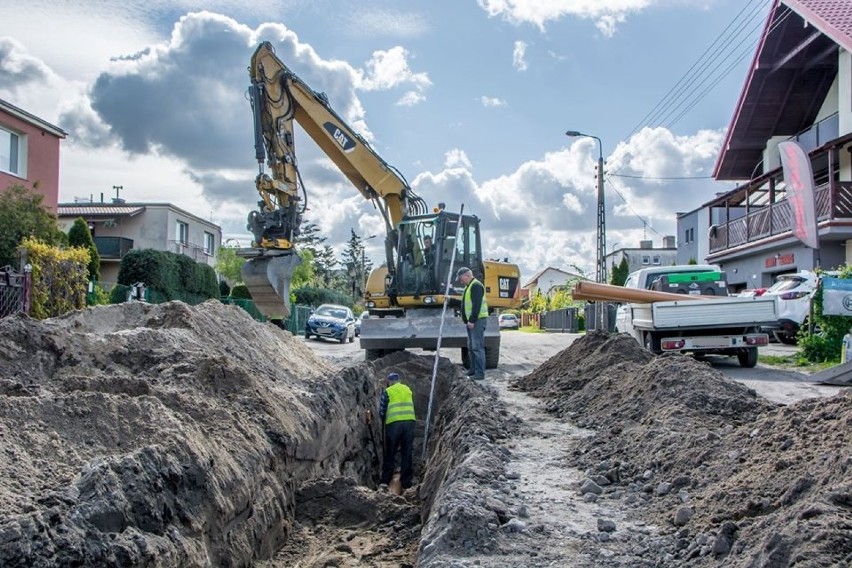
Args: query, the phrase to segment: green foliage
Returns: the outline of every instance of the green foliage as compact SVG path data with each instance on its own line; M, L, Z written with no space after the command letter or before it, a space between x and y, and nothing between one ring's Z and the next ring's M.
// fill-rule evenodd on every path
M179 300L192 305L198 304L212 298L219 299L219 290L214 269L206 264L197 263L187 256L179 254L148 249L131 250L123 259L119 270L118 283L127 286L140 282L145 283L148 291L148 300L153 303L160 303L173 300Z
M687 263L689 265L696 265L698 264L696 259L694 258L690 258Z
M307 249L297 251L302 261L295 269L292 275L291 282L291 290L296 288L311 285L315 279L313 251Z
M529 301L529 311L533 313L540 313L547 310L547 297L540 292L537 288L535 292Z
M4 192L0 193L0 267L8 265L18 268L18 247L26 236L47 245L60 246L67 244L67 236L59 227L56 217L42 204L43 196L31 192L22 185L13 185Z
M106 292L100 285L96 283L92 292L87 294L86 301L87 305L104 305L112 303L110 293Z
M548 310L556 310L564 308L573 307L575 303L571 295L570 291L564 288L560 288L554 292L554 293L550 299Z
M76 309L81 309L86 305L88 251L78 248L64 250L40 242L34 239L24 238L20 246L25 249L28 263L32 266L32 288L30 314L35 320L62 315Z
M823 290L821 284L814 295L813 300L814 325L819 329L819 333L810 334L807 326L802 326L797 337L798 343L797 359L800 364L827 362L839 362L843 338L850 330L850 318L845 316L823 315ZM852 277L852 267L845 266L839 270L838 277L847 279Z
M323 288L303 287L294 291L295 299L295 303L301 305L319 306L320 304L327 303L339 304L352 307L352 299L349 295L333 290Z
M629 268L626 256L623 256L618 266L613 265L610 281L610 285L623 286L629 275Z
M243 299L252 299L251 295L246 285L242 284L238 284L233 287L230 292L230 297L234 298Z
M79 217L74 222L68 233L68 242L69 246L74 247L83 248L89 251L88 277L90 281L99 281L100 257L87 223L83 217Z
M215 266L215 270L232 284L234 284L242 282L241 268L245 261L244 258L237 256L235 248L229 247L219 247Z

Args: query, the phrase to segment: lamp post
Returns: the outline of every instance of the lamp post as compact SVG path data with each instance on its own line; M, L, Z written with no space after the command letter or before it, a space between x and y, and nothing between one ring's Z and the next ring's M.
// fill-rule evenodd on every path
M591 138L597 141L599 150L599 154L597 168L597 229L596 252L596 281L600 283L607 283L606 252L606 236L605 213L604 186L604 163L602 151L602 143L600 137L572 130L570 130L565 133L567 137L582 137ZM599 325L597 329L601 330L607 328L604 324L605 320L605 310L595 310L599 312L597 320Z

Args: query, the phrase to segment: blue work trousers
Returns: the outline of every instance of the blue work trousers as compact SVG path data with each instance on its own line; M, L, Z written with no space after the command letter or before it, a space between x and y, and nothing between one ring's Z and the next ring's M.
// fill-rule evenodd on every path
M487 318L477 319L474 323L473 329L467 328L467 342L469 363L469 367L475 378L484 378L485 374L485 353L484 338L487 322Z

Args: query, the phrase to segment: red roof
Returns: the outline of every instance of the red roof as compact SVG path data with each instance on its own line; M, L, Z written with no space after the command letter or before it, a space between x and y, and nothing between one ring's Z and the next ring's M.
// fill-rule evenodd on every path
M753 177L761 163L766 142L774 136L793 136L812 125L838 72L838 46L852 53L852 2L848 0L773 0L765 26L739 99L714 171L716 180L745 180Z

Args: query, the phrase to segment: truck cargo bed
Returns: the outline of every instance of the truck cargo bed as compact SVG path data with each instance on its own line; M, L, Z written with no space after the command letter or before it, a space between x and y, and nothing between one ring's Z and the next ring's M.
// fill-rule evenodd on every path
M749 327L756 327L774 324L777 320L777 306L774 298L751 297L729 297L716 300L692 301L675 301L657 302L650 304L631 304L633 326L638 329L650 330Z

